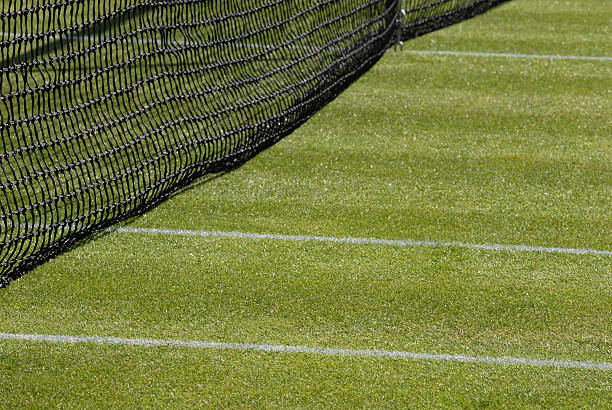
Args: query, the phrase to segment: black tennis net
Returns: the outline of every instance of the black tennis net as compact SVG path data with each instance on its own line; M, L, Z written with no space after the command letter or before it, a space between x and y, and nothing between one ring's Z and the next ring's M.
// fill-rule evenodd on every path
M0 0L0 287L103 228L142 212L202 175L233 169L295 129L369 69L394 42L428 32L483 11L501 1L295 0L61 0Z
M400 36L402 40L407 40L448 26L470 18L482 13L495 6L509 0L402 0L402 12L400 28Z

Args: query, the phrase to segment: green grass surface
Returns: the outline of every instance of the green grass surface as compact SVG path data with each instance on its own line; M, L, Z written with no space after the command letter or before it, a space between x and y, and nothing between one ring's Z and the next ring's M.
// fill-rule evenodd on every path
M368 74L291 136L235 171L187 190L130 224L145 227L412 239L612 249L612 142L611 63L438 56L390 53ZM111 233L51 261L0 291L0 332L108 336L400 350L419 352L612 362L612 258L606 256L500 252L451 248L424 248ZM0 407L177 407L201 405L259 407L609 407L612 402L611 371L313 355L201 350L171 347L98 346L91 344L59 344L2 340L0 346ZM608 55L610 10L600 1L534 1L516 0L474 20L405 44L409 48L554 54Z

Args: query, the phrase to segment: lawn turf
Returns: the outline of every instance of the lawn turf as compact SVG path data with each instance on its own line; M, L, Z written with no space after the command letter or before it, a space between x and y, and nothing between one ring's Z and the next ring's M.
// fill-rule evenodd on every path
M612 155L610 90L612 63L604 62L432 56L389 53L371 72L295 133L239 169L186 191L130 224L148 227L435 240L612 249ZM612 260L609 256L521 253L462 249L333 244L112 233L45 264L3 290L0 300L0 332L135 337L401 350L419 352L612 362ZM604 407L612 401L612 372L597 370L288 354L21 342L0 340L0 406L218 406L418 406ZM407 44L422 48L501 52L606 55L606 11L598 1L518 1L503 6L484 16ZM568 44L568 24L581 34L583 50Z

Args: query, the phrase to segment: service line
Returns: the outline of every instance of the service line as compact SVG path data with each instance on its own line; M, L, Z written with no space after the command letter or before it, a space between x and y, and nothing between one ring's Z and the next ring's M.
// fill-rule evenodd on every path
M408 352L409 351L359 349L299 346L268 344L232 343L205 341L197 341L137 338L127 338L92 336L75 336L61 335L0 333L0 340L61 343L87 343L101 345L126 345L150 347L170 347L200 349L221 350L254 351L271 353L296 354L306 354L330 356L346 356L392 358L402 359L474 363L483 363L505 365L515 365L566 368L601 370L612 371L612 363L606 362L563 360L555 360L504 356L500 357Z
M589 56L567 55L548 55L534 54L512 53L502 53L462 51L429 50L404 50L404 52L411 54L441 55L446 56L465 56L478 57L501 58L537 59L560 60L598 61L612 61L612 57L606 56Z
M209 237L222 237L252 239L265 239L295 241L308 241L338 243L383 245L414 247L447 247L516 252L533 252L567 254L599 255L612 256L612 251L586 248L573 248L515 245L491 244L477 244L461 242L446 241L408 240L375 238L343 237L302 235L292 235L257 233L196 230L170 229L130 227L113 227L107 229L108 232L115 232L137 234L152 234Z

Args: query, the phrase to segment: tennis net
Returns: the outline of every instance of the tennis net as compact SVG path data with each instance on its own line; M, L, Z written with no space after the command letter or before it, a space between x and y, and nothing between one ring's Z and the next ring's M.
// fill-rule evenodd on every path
M374 65L391 44L440 28L484 11L501 1L435 0L310 0L97 0L0 0L0 287L102 229L148 209L201 176L235 168L297 128Z

